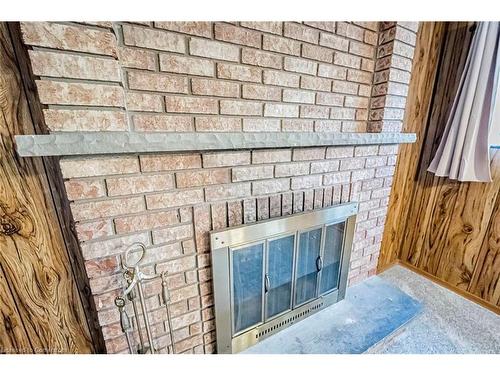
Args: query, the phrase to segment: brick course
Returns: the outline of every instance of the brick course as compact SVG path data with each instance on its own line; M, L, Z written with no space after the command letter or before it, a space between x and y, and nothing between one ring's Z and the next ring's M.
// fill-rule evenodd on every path
M139 155L144 170L160 170L161 174L145 171L138 175L135 168L129 170L134 174L129 177L101 174L116 172L116 167L105 160L91 166L95 176L91 181L87 171L67 181L68 197L74 201L73 212L76 220L83 220L80 237L85 258L97 264L120 252L125 244L139 240L145 243L165 269L185 280L187 272L196 271L198 275L190 285L183 281L171 291L183 302L195 297L212 298L208 240L208 230L328 206L353 197L358 186L362 194L356 197L361 202L356 232L361 254L354 250L349 283L360 281L370 273L376 265L377 248L384 223L377 219L385 217L388 201L381 202L390 194L390 181L384 182L393 172L386 154L396 152L396 147L380 146L359 146L354 147L304 148L289 150L256 150L252 152L234 152L168 155ZM186 335L186 341L198 335L213 332L213 302L204 307L196 304L191 315L187 309L181 319L197 318L193 323L204 321L201 331L193 328L193 336ZM115 265L93 273L91 279L96 291L119 288L116 275L120 272ZM138 156L119 161L129 166L139 165ZM102 310L113 314L112 300L107 304L101 297ZM118 317L114 315L103 322L105 329L116 323ZM192 240L196 243L196 257L192 257L191 247L185 243ZM199 284L200 288L199 296L196 287L188 294L183 288ZM101 217L110 217L114 226L99 221ZM181 221L182 206L189 208L188 215ZM73 159L63 159L62 164L70 163ZM151 233L151 241L147 238L145 231ZM212 350L212 346L204 345L206 351ZM365 169L369 161L375 164ZM116 195L125 195L117 200Z
M401 131L417 27L414 23L342 22L169 22L72 24L72 23L21 23L25 44L33 47L30 56L46 121L50 131L246 131L332 131L336 132ZM127 244L140 241L148 247L148 262L169 271L174 327L173 335L177 350L188 353L212 353L215 349L215 329L208 231L314 209L354 200L360 202L349 280L350 285L373 274L376 266L398 149L397 145L200 152L174 154L162 153L120 156L63 158L60 163L79 239L109 352L126 351L126 343L119 326L119 317L112 301L122 287L119 255ZM160 351L164 351L170 340L163 309L158 303L159 284L154 282L146 286L154 334Z

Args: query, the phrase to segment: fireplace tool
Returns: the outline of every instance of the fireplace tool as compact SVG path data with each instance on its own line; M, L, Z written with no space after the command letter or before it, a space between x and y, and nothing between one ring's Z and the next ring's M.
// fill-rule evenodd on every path
M135 353L143 354L148 352L153 354L157 351L154 346L150 322L148 316L147 306L144 295L143 282L157 278L161 278L162 294L162 302L166 309L166 315L171 341L169 352L174 354L173 333L169 306L170 298L166 278L167 272L157 273L155 268L155 274L149 275L141 271L140 265L145 257L146 249L144 244L140 243L134 243L125 250L122 259L122 266L125 270L124 277L127 283L127 286L121 295L115 298L115 304L119 311L120 315L120 323L122 331L125 334L130 354ZM139 343L136 350L132 341L134 330L133 325L125 309L128 300L131 303L135 318L135 324L139 339ZM146 333L147 345L145 342L142 325L144 325Z

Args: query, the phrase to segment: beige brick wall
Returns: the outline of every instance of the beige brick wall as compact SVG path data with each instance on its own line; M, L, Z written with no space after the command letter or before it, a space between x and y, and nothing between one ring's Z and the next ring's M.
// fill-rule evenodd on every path
M31 48L30 57L47 125L51 131L200 132L316 131L355 132L401 130L411 69L417 23L277 22L171 22L119 23L102 22L98 23L22 23L24 41ZM113 301L123 285L119 263L119 254L127 244L139 240L147 245L149 270L156 262L160 269L169 271L176 350L188 353L212 353L215 348L215 331L208 236L210 230L318 208L352 200L360 202L349 280L351 285L375 273L398 147L389 146L325 147L170 154L162 153L118 156L63 158L60 163L101 324L109 353L127 350ZM146 287L157 346L164 350L170 339L165 323L165 312L158 299L159 283L155 281Z

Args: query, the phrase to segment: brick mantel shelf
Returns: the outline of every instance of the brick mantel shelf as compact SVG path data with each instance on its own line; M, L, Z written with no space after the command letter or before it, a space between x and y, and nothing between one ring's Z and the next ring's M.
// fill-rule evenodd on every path
M53 156L76 155L119 154L145 152L193 151L274 148L351 145L366 145L412 143L417 139L414 133L339 133L323 132L319 133L301 132L220 133L135 133L113 132L68 132L45 135L24 135L16 136L16 145L19 156Z

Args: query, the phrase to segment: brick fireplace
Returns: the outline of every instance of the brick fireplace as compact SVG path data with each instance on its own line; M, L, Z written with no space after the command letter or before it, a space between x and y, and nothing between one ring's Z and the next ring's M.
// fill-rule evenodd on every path
M119 256L126 246L137 241L148 246L146 263L168 271L176 352L214 353L216 337L209 231L356 201L359 205L348 277L349 285L375 274L399 144L382 140L384 133L401 134L418 24L410 22L142 22L92 22L86 23L22 23L22 34L29 53L46 124L55 137L75 137L83 145L89 136L154 133L160 136L171 133L219 133L224 135L266 133L281 140L279 147L239 147L207 150L200 144L183 151L155 150L127 151L127 144L107 155L93 150L92 141L76 156L57 152L76 228L108 353L128 352L114 300L124 286ZM163 352L171 340L159 296L159 280L148 284L146 291L156 346ZM354 136L341 144L282 146L290 134L298 132L302 134L353 134L380 133L380 139L358 142Z

